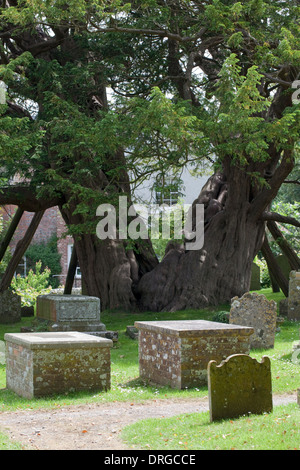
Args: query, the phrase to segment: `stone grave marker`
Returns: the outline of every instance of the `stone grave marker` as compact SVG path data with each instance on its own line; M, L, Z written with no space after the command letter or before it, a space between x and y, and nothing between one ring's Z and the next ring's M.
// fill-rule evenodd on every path
M275 301L268 301L264 295L255 293L246 293L240 298L234 297L231 302L231 307L229 319L229 323L239 325L250 327L254 328L254 333L251 338L250 348L261 348L266 349L273 348L275 339L277 315L277 305Z
M4 292L0 294L0 324L8 324L15 323L21 321L21 297L8 289L4 291Z
M49 294L37 297L36 311L37 320L48 321L48 327L50 331L77 331L92 335L106 337L106 326L100 321L100 299L96 297L85 296L81 295L70 295Z
M208 382L209 400L210 418L211 422L224 419L233 419L250 413L255 414L269 413L273 410L271 371L269 357L263 356L261 363L247 355L239 354L230 356L219 364L215 361L210 361L208 365Z
M295 342L293 342L292 349L292 362L298 364L300 364L300 342L299 340Z
M300 272L295 271L291 271L290 275L289 286L288 309L288 318L291 320L296 321L300 321Z
M279 315L285 317L289 316L288 315L288 298L283 298L279 303Z

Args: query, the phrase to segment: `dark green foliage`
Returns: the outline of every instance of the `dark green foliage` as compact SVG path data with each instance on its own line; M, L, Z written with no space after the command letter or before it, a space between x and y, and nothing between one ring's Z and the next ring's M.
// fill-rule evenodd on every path
M223 311L219 311L214 314L212 318L212 321L222 323L229 323L229 312Z
M32 244L29 248L26 253L28 263L28 267L33 269L38 261L42 261L42 271L47 267L51 272L50 280L50 285L54 288L58 287L60 283L59 277L54 277L61 273L61 267L60 260L61 256L58 252L57 245L57 238L54 234L48 243Z

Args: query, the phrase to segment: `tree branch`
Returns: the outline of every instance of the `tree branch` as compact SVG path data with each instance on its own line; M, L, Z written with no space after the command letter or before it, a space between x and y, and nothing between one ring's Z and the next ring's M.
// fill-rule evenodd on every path
M37 198L32 188L27 186L15 185L16 186L11 186L0 188L0 205L14 205L18 206L25 211L32 212L39 212L55 206L63 204L64 202L63 198L58 196L46 199Z
M291 184L300 185L300 180L287 180L282 183L286 184Z
M102 28L97 26L95 23L91 22L91 24L97 31L102 33L117 32L121 32L131 34L136 34L148 36L156 36L173 40L177 42L183 43L188 42L193 42L201 38L206 31L208 29L204 27L200 29L199 33L194 36L182 36L164 29L155 30L153 29L134 28L122 27L118 26Z
M272 176L269 181L269 188L264 190L257 195L253 200L251 204L251 214L254 219L259 219L268 206L276 196L283 182L293 169L295 164L293 156L293 151L289 149L285 150L280 164L277 168Z
M261 218L266 221L277 221L277 222L289 224L298 227L300 227L300 222L296 219L292 217L282 215L274 212L264 211Z
M289 289L288 281L285 276L278 263L270 247L266 233L261 251L266 261L270 274L272 274L275 281L281 289L285 296L288 297L288 293Z
M292 82L289 82L285 80L283 80L270 74L266 73L262 73L262 75L266 77L268 79L273 83L277 83L288 88L290 88L292 86Z
M12 114L10 115L22 118L26 117L33 121L33 119L30 113L25 109L19 105L10 101L7 101L8 108L7 113L8 114Z
M44 211L41 211L34 214L31 222L22 240L17 243L15 250L11 259L1 280L0 287L0 292L4 292L10 285L15 272L17 267L30 244L35 233L44 214Z
M279 229L274 221L268 221L267 226L274 239L288 260L292 269L298 271L300 268L300 260L297 254L292 247L285 238Z

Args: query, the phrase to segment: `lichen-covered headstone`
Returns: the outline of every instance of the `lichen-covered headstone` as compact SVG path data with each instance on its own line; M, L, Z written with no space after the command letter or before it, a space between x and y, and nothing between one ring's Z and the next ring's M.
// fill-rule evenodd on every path
M288 298L283 298L279 303L279 315L285 317L289 316L288 315Z
M229 323L244 326L251 327L254 329L254 333L251 338L251 348L259 348L268 349L274 347L276 328L277 310L277 306L276 302L272 300L270 301L263 295L255 293L250 293L248 292L240 298L234 297L231 302L231 307L229 319Z
M9 290L7 290L0 294L0 324L8 324L15 323L21 321L21 297Z
M289 286L288 309L288 318L291 320L300 321L300 272L295 271L291 271L290 275Z
M261 363L247 355L232 355L218 365L216 361L210 361L208 365L208 381L210 420L213 421L225 419L232 419L244 415L269 413L273 410L272 389L270 358L263 356Z

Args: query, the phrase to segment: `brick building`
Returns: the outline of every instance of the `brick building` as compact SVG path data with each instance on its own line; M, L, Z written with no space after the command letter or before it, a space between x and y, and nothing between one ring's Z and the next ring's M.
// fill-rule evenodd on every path
M57 245L58 251L61 256L61 265L60 284L64 286L66 278L73 245L73 238L69 236L64 237L66 227L59 211L58 207L54 207L45 211L45 213L37 230L31 243L47 243L55 235L58 240ZM24 212L18 226L10 245L11 252L13 252L18 241L22 239L33 217L33 213L28 212ZM0 207L0 213L2 216L4 221L10 222L16 210L16 206L10 205ZM22 275L26 275L27 273L26 257L25 257L19 267L19 271ZM74 282L74 287L80 287L81 283L81 277L79 268L78 268Z

